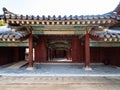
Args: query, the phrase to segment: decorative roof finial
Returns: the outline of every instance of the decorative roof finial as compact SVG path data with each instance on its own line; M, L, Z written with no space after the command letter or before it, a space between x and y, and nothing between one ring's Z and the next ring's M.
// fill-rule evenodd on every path
M4 14L8 14L17 15L9 11L4 7L3 6L3 10Z

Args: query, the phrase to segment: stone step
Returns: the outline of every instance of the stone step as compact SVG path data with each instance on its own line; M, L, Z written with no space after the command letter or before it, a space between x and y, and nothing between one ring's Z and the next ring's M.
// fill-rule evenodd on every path
M25 61L20 61L18 62L17 62L7 67L7 69L18 69L29 62Z

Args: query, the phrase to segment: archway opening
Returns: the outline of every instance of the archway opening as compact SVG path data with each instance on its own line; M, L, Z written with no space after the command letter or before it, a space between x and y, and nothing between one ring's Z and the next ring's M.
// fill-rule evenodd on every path
M72 61L71 54L71 39L62 39L58 38L60 39L56 38L58 39L49 39L47 40L47 44L48 52L47 50L48 54L47 57L48 55L48 61L57 62L71 62Z

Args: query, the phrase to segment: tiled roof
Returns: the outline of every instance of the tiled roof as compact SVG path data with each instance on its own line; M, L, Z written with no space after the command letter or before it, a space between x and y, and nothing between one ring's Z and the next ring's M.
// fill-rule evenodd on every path
M20 39L21 38L25 37L25 36L29 34L23 31L13 31L9 28L6 27L5 29L5 26L1 26L0 29L0 41L15 41Z
M47 15L49 16L46 16L42 15L44 16L40 16L38 15L39 16L29 15L18 15L13 13L9 11L5 8L3 8L4 14L5 14L5 18L17 19L28 20L87 20L102 19L111 19L109 18L114 19L120 20L120 16L118 12L120 11L120 2L117 7L112 11L108 13L100 15L84 15L86 16L82 15L78 15L72 16L73 15L68 16L64 15L66 16L60 16L62 15L57 16L53 15L54 16Z
M93 37L97 37L101 40L108 41L120 41L120 30L115 30L109 29L106 31L91 31L90 33Z
M120 16L113 13L106 13L108 14L98 15L85 15L87 16L79 15L81 16L77 15L73 16L72 15L68 16L60 16L62 15L57 16L53 15L55 16L49 16L51 15L46 16L42 15L44 16L40 16L38 15L39 16L29 15L31 16L27 15L26 16L20 15L13 15L9 14L5 16L7 19L15 19L30 20L89 20L104 19L115 19L120 20Z
M0 26L0 33L11 31L11 28L8 28L8 26Z

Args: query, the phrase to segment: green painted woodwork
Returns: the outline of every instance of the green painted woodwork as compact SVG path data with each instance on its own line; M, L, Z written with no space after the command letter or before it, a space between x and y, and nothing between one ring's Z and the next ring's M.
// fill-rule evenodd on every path
M32 34L41 35L45 34L44 33L43 30L38 30L40 31L36 30L38 31L32 31Z
M70 45L68 44L52 44L48 46L50 47L54 47L52 48L60 47L67 48L65 47L70 47Z
M79 26L65 25L53 25L49 26L51 25L47 25L45 26L32 26L33 30L86 30L86 27L88 26Z
M120 47L120 42L106 42L102 41L104 42L90 42L90 47Z
M56 31L58 30L52 31L54 30L50 31L44 30L40 30L38 31L37 29L36 31L32 31L32 34L41 35L78 35L85 34L85 31L80 30L82 31L78 30L72 31L73 30L69 31L65 31L67 30L61 31Z
M73 26L73 28L82 30L86 30L86 26Z
M120 47L120 42L111 42L97 41L99 42L95 41L91 41L90 43L90 47ZM28 47L28 41L23 41L25 42L0 42L0 47ZM65 44L61 45L57 45L56 43L56 47L60 47L58 46L63 47L67 47L70 46ZM50 44L50 46L51 46L51 45Z
M42 26L33 26L32 25L33 29L38 30L44 30L42 29L46 27Z
M43 26L32 26L33 30L32 32L33 34L42 35L56 35L54 34L59 35L76 35L85 34L86 29L89 28L94 27L92 26L80 26L66 25L45 25ZM93 26L96 27L98 26Z
M71 46L71 40L69 39L57 39L53 38L55 39L50 39L47 41L47 45L48 47L53 49L56 50L66 50L70 48Z
M87 32L83 31L74 31L75 36L76 35L85 34Z
M0 42L0 47L27 47L28 46L28 42Z

